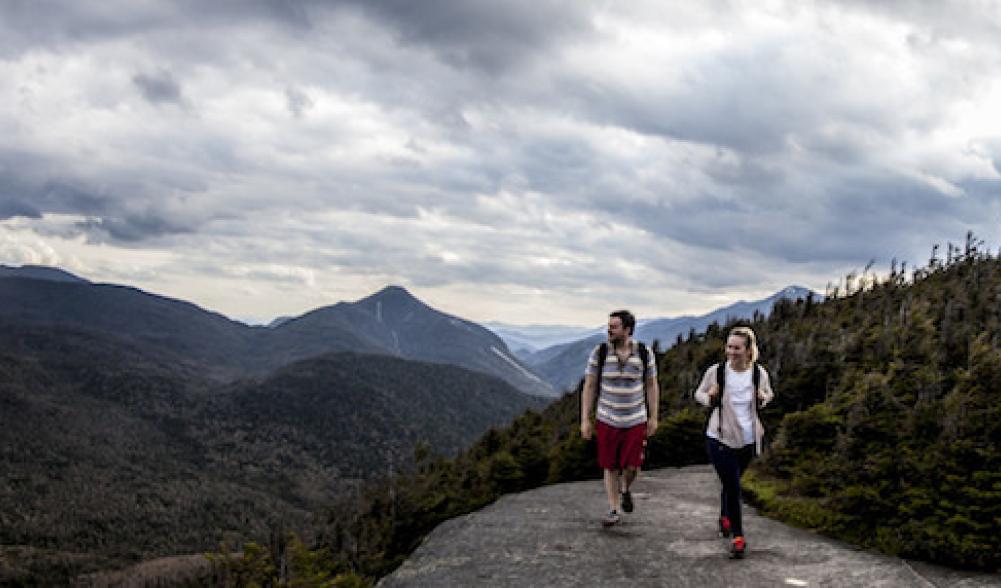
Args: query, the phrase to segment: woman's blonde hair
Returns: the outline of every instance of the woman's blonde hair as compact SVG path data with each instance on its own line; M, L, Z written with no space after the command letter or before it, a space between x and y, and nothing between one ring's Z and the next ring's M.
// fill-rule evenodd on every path
M750 350L751 355L750 359L752 363L757 362L759 356L759 352L756 339L756 335L750 327L743 326L739 326L731 329L728 336L733 336L735 335L744 338L745 344L745 348Z

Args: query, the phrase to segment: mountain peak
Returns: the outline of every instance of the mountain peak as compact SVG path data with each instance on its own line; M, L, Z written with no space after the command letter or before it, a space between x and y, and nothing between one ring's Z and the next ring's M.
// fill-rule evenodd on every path
M406 288L402 286L396 285L391 284L386 286L375 294L376 296L402 295L406 296L413 297Z
M806 298L812 291L808 288L797 285L790 285L773 295L772 298L788 298L794 300L801 298Z
M398 285L388 285L377 292L359 301L359 303L374 302L381 302L390 304L411 303L422 303L407 290L403 287Z

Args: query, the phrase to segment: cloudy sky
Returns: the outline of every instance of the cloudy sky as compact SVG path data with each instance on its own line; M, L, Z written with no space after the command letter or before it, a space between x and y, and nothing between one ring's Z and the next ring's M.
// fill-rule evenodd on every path
M478 321L597 325L613 307L630 307L643 318L704 312L733 301L763 297L792 283L819 289L873 260L884 273L893 259L925 263L934 243L961 242L970 229L995 250L1001 242L1001 3L994 0L939 2L760 2L374 0L314 1L0 0L0 263L56 265L95 281L123 283L190 301L240 320L261 322L369 294L387 284L400 284L439 309Z

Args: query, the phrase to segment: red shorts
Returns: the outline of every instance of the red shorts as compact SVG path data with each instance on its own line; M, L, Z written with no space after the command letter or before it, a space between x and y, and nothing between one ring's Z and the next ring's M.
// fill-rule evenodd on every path
M642 466L646 441L646 423L623 429L613 427L601 421L597 421L596 428L599 466L603 469L614 470L628 468L638 468Z

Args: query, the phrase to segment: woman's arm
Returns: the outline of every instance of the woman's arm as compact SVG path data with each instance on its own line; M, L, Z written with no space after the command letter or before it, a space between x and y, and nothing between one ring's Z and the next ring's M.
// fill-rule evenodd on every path
M718 364L708 368L705 373L699 386L694 393L695 400L704 406L710 407L716 394L718 394L718 386L716 382L715 371L718 367Z
M774 399L774 393L771 387L770 378L767 371L763 367L758 366L761 370L761 379L757 395L760 407L762 408Z

